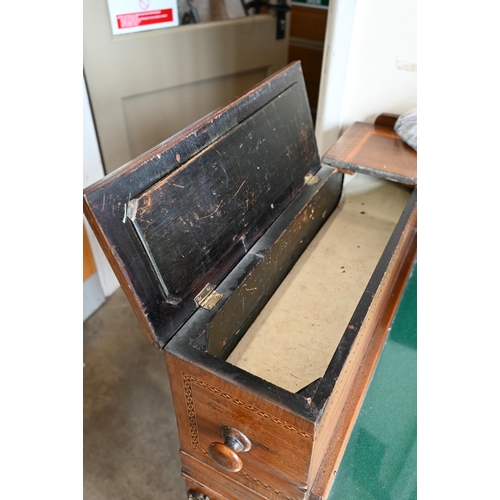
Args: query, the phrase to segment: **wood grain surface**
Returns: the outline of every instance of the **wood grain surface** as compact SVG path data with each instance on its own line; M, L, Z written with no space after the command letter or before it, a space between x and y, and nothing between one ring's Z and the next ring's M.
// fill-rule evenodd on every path
M328 9L318 9L305 6L293 5L291 6L290 27L290 37L308 40L314 40L323 43L326 31Z
M310 500L323 500L327 497L361 406L397 308L416 257L417 247L416 233L417 215L416 205L414 206L392 255L387 271L374 295L372 305L365 317L366 319L356 337L356 341L343 365L342 371L334 388L329 397L317 429L318 439L315 444L312 462L312 473L315 477L310 496Z
M402 141L391 126L376 125L360 122L354 122L338 140L327 152L322 159L323 162L347 172L360 172L384 178L412 186L417 184L417 152ZM388 124L392 122L392 118L385 115L387 119L380 122Z
M222 476L239 483L269 499L288 498L304 498L309 472L309 463L312 452L314 427L311 422L258 397L252 389L228 381L217 375L209 373L205 368L180 359L167 352L165 356L172 389L182 451L215 470ZM208 448L214 442L220 441L220 429L224 426L230 426L244 433L252 443L251 449L240 456L244 467L238 472L228 472L217 465L209 455Z
M416 249L415 228L417 214L414 210L393 259L390 275L381 285L375 305L378 312L372 312L358 345L353 352L353 357L359 360L346 362L346 376L342 377L342 389L331 399L323 416L318 419L319 426L303 432L314 437L313 453L295 443L291 459L297 460L296 456L303 454L302 460L312 459L311 468L309 472L307 489L299 488L295 481L283 480L280 466L278 472L271 467L253 467L243 456L244 467L239 473L231 474L220 469L208 459L208 454L203 452L203 447L210 439L200 440L199 419L206 433L216 439L218 423L231 421L234 414L230 406L239 407L246 405L245 399L252 398L252 389L246 394L241 388L224 386L224 392L218 397L229 406L221 410L213 401L219 387L188 376L184 383L184 394L178 393L179 401L175 402L176 411L183 408L187 409L189 429L181 430L181 435L187 438L187 451L181 453L183 476L191 487L196 487L207 494L211 491L218 492L213 498L227 498L233 500L275 499L292 498L326 499L348 438L376 363L414 258ZM274 427L291 424L285 420L294 417L281 410L278 419L268 404L264 411L257 405L266 403L255 396L247 416L232 422L246 432L250 432L253 442L260 440L260 433L270 426L276 444L267 441L265 446L283 446L283 440L291 439L288 434L282 435ZM200 390L214 392L205 402L210 416L201 416L198 412L204 412L203 399L198 398ZM179 365L179 360L167 360L169 371L174 379ZM216 375L210 379L220 385L220 378ZM260 412L260 423L251 415ZM193 372L192 363L180 362L183 366L189 366ZM186 414L177 416L179 421L186 420ZM214 418L213 424L206 424L206 418ZM300 422L295 419L293 427L299 429ZM213 432L204 427L214 425ZM193 384L197 384L199 388L193 391ZM180 387L179 383L174 382L174 387ZM193 452L195 445L199 450Z
M416 230L416 191L414 191L380 259L346 332L355 332L351 340L342 338L342 351L336 353L320 382L312 385L317 389L307 399L299 394L292 394L193 346L194 333L182 332L170 344L165 355L170 378L183 452L216 471L212 476L208 469L198 473L196 468L191 468L185 479L215 488L229 499L260 497L231 494L232 483L236 481L250 491L269 499L298 498L325 499L351 431L391 318L405 282L407 273L415 254ZM229 473L218 467L211 459L207 451L211 444L220 440L220 429L228 424L248 436L252 443L252 449L240 456L244 466L239 472ZM337 373L337 359L342 362Z

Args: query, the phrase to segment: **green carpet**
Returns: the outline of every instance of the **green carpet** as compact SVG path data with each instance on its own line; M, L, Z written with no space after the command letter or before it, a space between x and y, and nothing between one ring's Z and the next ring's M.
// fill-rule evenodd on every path
M351 436L332 488L327 500L412 500L417 498L417 268L415 264L397 312L390 332Z

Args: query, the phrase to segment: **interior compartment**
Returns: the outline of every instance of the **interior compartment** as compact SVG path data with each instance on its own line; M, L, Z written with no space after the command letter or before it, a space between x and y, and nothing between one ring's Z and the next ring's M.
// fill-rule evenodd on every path
M323 376L348 325L372 274L411 195L411 190L403 185L361 174L347 177L340 203L310 244L229 356L227 362L291 392L296 392Z

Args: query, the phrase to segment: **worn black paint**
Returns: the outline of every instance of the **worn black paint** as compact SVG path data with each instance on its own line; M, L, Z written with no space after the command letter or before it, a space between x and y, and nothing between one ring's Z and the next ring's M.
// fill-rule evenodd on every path
M186 163L180 168L157 183L137 198L137 208L134 224L157 269L165 286L165 295L177 303L207 283L217 283L248 250L302 188L304 184L304 176L310 171L315 172L319 166L314 139L311 131L303 128L303 117L307 110L305 101L300 104L301 88L294 84L265 106ZM298 107L289 105L298 101Z
M216 286L302 188L305 173L318 171L320 165L300 62L285 68L228 105L202 119L173 137L86 189L84 193L84 211L129 298L136 306L136 312L145 318L150 340L163 347L179 328L197 308L194 298L207 282Z
M221 306L217 315L209 324L208 352L223 358L227 357L274 293L300 256L339 202L342 189L343 174L333 172L332 168L325 167L317 174L321 181L317 185L307 187L287 209L252 249L252 254L258 258L255 267L240 280L228 285L233 291L230 299ZM226 282L224 287L219 287L219 292L225 290Z

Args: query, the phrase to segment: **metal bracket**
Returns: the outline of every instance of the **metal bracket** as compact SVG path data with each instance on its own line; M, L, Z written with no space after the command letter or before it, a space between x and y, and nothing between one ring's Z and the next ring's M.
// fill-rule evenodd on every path
M223 296L223 295L219 293L208 283L199 293L195 298L195 301L197 305L209 311L213 309Z
M320 178L316 176L311 173L308 173L304 178L304 180L305 184L309 185L313 185L317 184L320 180Z
M261 7L265 7L269 10L276 12L277 26L276 39L281 39L285 38L286 30L286 13L290 11L290 8L287 3L287 0L277 0L277 3L273 4L263 0L252 0L249 2L245 2L245 0L240 0L247 16L249 15L249 10L254 8L254 14L258 14Z

